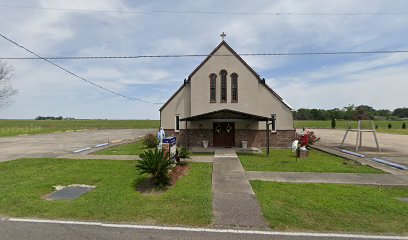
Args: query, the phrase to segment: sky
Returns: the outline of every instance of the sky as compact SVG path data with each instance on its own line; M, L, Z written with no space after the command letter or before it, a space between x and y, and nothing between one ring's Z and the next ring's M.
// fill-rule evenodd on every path
M82 0L0 0L0 33L42 56L119 56L185 54L209 54L221 41L220 33L225 31L228 44L238 53L276 53L399 50L408 50L408 1L352 0L333 1L321 0L232 1L188 0L170 1ZM244 60L267 81L268 85L295 109L304 108L316 108L329 109L343 106L366 104L378 109L392 109L408 106L408 53L395 54L276 56L243 56ZM6 60L14 69L11 83L18 92L7 107L0 109L0 119L30 119L39 116L57 116L100 119L159 119L160 104L152 104L129 100L101 90L66 73L42 60ZM79 75L102 86L124 95L162 104L180 87L186 77L203 61L204 57L177 58L106 59L102 60L53 60L58 64ZM0 57L32 57L29 53L0 38ZM388 15L345 15L332 13L399 13ZM258 14L221 14L197 13L201 12L249 12ZM264 12L297 13L319 13L292 15L259 14ZM156 11L191 11L196 13L173 13L156 12ZM103 11L53 10L48 8L62 9L98 10Z

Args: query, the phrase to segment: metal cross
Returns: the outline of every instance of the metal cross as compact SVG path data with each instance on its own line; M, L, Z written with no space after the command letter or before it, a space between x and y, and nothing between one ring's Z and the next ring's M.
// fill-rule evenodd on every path
M220 35L222 39L223 41L224 39L226 36L226 35L223 31Z

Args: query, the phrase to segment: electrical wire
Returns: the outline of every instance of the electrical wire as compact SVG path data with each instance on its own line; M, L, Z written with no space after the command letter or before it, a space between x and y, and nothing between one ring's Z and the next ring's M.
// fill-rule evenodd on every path
M205 57L212 56L216 57L235 56L234 54L175 54L173 55L146 55L124 56L65 56L45 57L41 58L37 57L0 57L0 60L39 60L43 59L56 60L86 60L109 59L127 59L150 58L173 58L196 57ZM237 55L244 56L296 56L319 55L344 55L367 54L397 54L408 53L408 50L375 50L373 51L346 51L324 52L303 52L281 53L243 53Z
M80 76L73 72L53 62L48 59L43 57L36 53L32 51L12 40L0 33L0 36L9 42L36 56L39 59L41 59L56 67L65 72L77 78L94 86L110 93L129 100L137 101L145 103L156 104L164 104L162 103L157 103L137 98L130 97L114 91L100 85Z
M408 13L402 12L325 12L327 13L321 12L278 12L280 11L272 12L242 12L220 11L206 11L184 10L153 10L135 11L113 10L84 9L72 8L66 8L44 7L35 6L13 5L7 5L1 4L0 8L30 9L35 10L42 10L65 11L90 12L97 13L110 13L133 14L180 14L178 15L187 14L216 15L262 15L285 16L408 16Z

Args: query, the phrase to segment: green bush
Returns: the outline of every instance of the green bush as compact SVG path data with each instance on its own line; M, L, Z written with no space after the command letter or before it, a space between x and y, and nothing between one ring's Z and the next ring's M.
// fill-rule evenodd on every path
M392 124L390 122L388 125L388 129L391 129L392 128Z
M405 121L402 125L402 129L406 129L406 124Z
M332 129L335 129L336 127L336 119L333 118L331 121L331 125Z
M191 154L191 152L185 147L181 147L183 148L178 149L178 157L182 159L189 158L190 158Z
M376 123L375 125L375 129L378 129L378 125Z
M172 167L172 163L167 156L163 152L162 150L155 149L154 151L150 150L146 151L138 156L140 156L141 160L137 162L136 168L139 169L143 173L150 174L152 177L153 183L158 186L165 186L170 183L169 172Z
M157 137L156 138L155 134L151 133L147 133L144 137L143 140L143 144L148 148L152 148L156 147L159 143Z

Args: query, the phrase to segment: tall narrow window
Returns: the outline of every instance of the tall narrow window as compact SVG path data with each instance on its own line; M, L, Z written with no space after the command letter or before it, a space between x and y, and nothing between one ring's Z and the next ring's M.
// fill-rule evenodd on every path
M217 75L213 73L209 75L210 79L210 102L216 102L216 79Z
M225 70L221 70L220 74L221 78L221 98L220 102L227 102L227 71Z
M180 128L180 117L181 116L177 115L175 117L175 132L179 132Z
M238 75L236 73L232 73L231 76L231 102L238 102Z
M276 132L276 114L271 114L271 132Z

